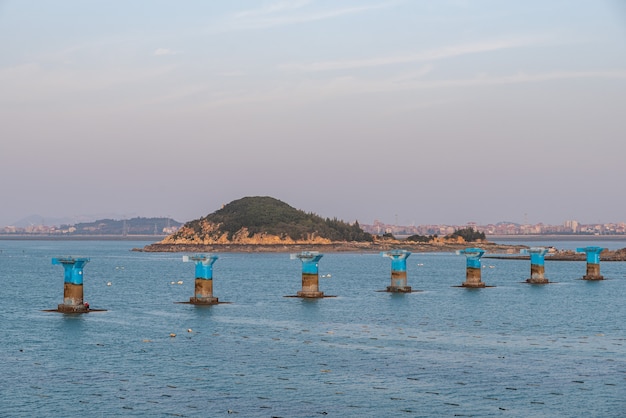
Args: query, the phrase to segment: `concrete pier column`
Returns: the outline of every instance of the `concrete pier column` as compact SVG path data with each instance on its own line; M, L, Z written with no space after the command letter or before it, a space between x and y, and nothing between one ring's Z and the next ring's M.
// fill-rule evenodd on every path
M65 313L84 313L89 311L89 306L84 304L83 297L83 269L85 264L90 261L88 258L77 258L68 257L64 258L52 258L52 265L62 265L64 269L64 296L63 303L58 305L58 311Z
M466 255L466 281L462 283L462 287L475 288L482 288L487 286L481 280L481 264L480 259L486 251L479 248L467 248L464 250L455 251L457 255Z
M407 285L406 259L410 256L411 252L404 250L390 250L392 251L381 252L381 256L391 258L391 285L387 287L386 292L402 293L411 293L411 287Z
M297 297L308 298L323 298L324 296L323 292L319 291L319 284L318 263L323 255L317 252L302 252L298 254L292 254L291 257L293 259L297 258L301 260L302 264L302 290L297 293Z
M604 249L604 248L592 246L592 247L577 248L576 251L580 253L586 253L587 264L586 269L586 275L581 279L586 280L603 280L604 278L600 273L600 254Z
M530 247L532 248L519 250L521 254L525 254L530 256L531 270L531 277L526 280L527 283L536 284L546 284L550 281L544 276L545 272L545 268L544 264L545 256L548 252L548 249L541 247Z
M195 262L195 287L194 296L190 298L189 303L199 305L210 305L218 303L218 298L213 296L213 276L212 267L214 263L219 257L218 256L209 254L203 255L183 256L183 262Z

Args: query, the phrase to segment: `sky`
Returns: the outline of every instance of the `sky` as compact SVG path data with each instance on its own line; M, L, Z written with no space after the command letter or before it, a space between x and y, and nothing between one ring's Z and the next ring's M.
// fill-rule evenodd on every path
M572 219L585 223L626 221L626 4L618 0L290 0L168 1L0 0L0 227L35 213L48 218L167 216L183 222L204 216L244 196L271 196L305 211L369 225L376 220L392 224L484 224L502 221L556 224Z

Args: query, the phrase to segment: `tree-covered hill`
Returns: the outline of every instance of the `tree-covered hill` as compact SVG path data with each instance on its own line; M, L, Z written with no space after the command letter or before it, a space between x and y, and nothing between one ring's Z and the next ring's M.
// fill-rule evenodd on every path
M183 242L211 242L220 243L232 242L249 243L254 242L255 237L263 243L267 243L269 237L280 242L322 240L334 242L343 241L372 241L372 236L362 230L357 222L350 224L335 218L323 218L315 214L296 209L277 199L265 196L261 197L257 196L238 199L224 206L220 209L204 217L188 222L176 233L167 238L164 242L172 243Z

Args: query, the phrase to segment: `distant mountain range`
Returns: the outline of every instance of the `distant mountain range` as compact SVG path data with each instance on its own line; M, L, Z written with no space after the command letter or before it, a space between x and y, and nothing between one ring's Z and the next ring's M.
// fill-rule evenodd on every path
M21 228L25 228L31 226L50 226L59 227L63 225L73 225L79 223L84 223L93 222L102 219L126 219L138 217L136 214L126 215L111 213L102 213L98 214L80 215L70 217L57 217L43 216L39 214L34 214L30 215L11 223L10 226Z
M135 218L121 220L107 219L98 220L93 222L79 223L72 226L71 233L79 235L157 235L170 234L183 224L169 218L147 218L137 217ZM65 225L60 227L65 230Z
M0 233L11 235L29 234L40 235L65 236L78 235L107 235L116 236L139 235L169 235L176 231L183 224L171 218L148 218L138 217L127 219L101 219L90 222L70 223L63 223L63 218L58 218L58 226L51 226L43 225L42 219L35 215L34 216L22 219L21 226L14 225L0 229Z

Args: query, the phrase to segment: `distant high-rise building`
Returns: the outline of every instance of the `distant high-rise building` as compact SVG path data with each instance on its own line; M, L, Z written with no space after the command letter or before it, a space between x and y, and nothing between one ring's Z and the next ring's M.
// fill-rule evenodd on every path
M579 229L579 222L575 220L568 220L564 222L564 227L574 233L577 233Z

